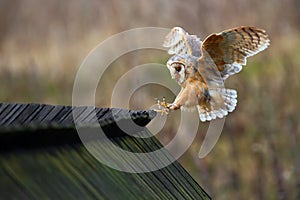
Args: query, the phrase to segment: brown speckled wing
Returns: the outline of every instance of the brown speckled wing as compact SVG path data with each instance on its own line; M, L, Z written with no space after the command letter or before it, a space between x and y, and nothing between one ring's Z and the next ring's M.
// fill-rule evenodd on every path
M241 26L236 28L224 31L220 33L211 35L206 38L202 45L202 59L208 61L211 57L211 61L213 61L221 75L224 80L229 76L239 72L246 63L246 58L256 54L261 51L267 48L270 43L268 36L264 30L254 27L245 27Z

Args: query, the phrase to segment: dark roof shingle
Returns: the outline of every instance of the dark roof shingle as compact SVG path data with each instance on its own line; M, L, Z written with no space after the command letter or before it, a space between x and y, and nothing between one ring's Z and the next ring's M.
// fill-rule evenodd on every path
M66 106L57 106L34 104L2 104L0 106L0 199L129 199L211 199L205 192L182 167L177 161L161 169L145 173L128 173L111 168L97 160L84 146L78 136L72 116L72 107ZM137 153L150 152L162 148L161 155L154 160L138 160L138 162L146 162L146 166L163 164L173 159L168 152L150 132L144 126L156 115L151 111L132 111L120 109L108 109L96 108L98 119L110 141L123 149ZM117 128L111 113L116 111L118 120L128 120L128 115L142 127L144 133L152 137L141 138L128 135ZM90 149L100 152L102 156L109 155L123 162L128 162L130 158L116 154L104 145L102 139L96 140L91 139L87 144ZM93 126L89 126L91 107L80 107L82 111L78 119L88 131L93 132Z

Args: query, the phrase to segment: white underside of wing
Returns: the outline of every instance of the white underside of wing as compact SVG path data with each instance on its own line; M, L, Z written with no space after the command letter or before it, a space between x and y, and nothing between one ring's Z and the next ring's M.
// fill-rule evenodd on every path
M169 33L166 37L164 41L163 46L169 48L168 53L171 54L187 54L188 50L186 43L186 39L185 39L188 34L185 30L180 27L174 27Z
M225 64L224 69L224 71L222 73L223 78L225 79L234 74L239 73L242 69L242 65L238 63L234 62L236 63L229 64Z
M203 109L199 104L197 107L199 114L200 119L202 122L209 121L210 121L217 118L222 118L226 116L230 112L234 111L235 108L237 104L237 93L235 90L222 88L216 88L218 89L213 89L209 92L211 96L211 98L214 98L215 95L220 94L222 95L224 101L224 105L221 106L223 107L216 109L214 109L213 101L212 99L211 104L212 110L207 110Z
M183 28L179 27L174 27L169 33L166 37L164 41L163 46L169 48L168 53L171 54L188 54L200 57L201 52L200 48L201 44L201 40L195 35L189 35Z
M172 55L173 54L188 54L188 49L185 44L183 40L179 41L177 42L179 43L175 43L177 44L171 47L170 48L168 51L168 53Z

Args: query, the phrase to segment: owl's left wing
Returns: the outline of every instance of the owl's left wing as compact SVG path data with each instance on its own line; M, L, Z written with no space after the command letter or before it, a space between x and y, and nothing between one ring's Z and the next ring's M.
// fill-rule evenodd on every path
M202 57L199 59L203 61L209 59L214 62L214 64L224 80L229 76L239 72L246 63L246 58L256 54L265 49L269 46L270 42L268 36L264 30L254 27L248 27L242 26L233 29L227 30L217 34L213 34L207 37L202 44ZM202 69L204 72L210 69ZM210 67L207 64L206 67Z
M183 28L179 27L174 27L168 34L165 39L163 45L165 47L169 48L168 53L171 54L185 54L192 55L196 57L200 57L201 55L201 40L195 35L189 35Z

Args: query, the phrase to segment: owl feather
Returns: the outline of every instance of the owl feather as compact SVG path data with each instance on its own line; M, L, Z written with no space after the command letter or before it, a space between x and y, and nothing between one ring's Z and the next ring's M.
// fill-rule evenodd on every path
M246 65L247 58L254 55L267 48L270 43L268 36L264 30L254 27L241 26L210 35L202 42L197 36L188 34L185 30L179 27L173 28L167 36L163 45L169 48L168 54L176 54L167 62L167 66L172 76L178 83L182 87L174 102L168 108L174 110L181 108L188 109L198 107L199 116L201 121L209 121L213 119L222 118L235 109L237 102L237 92L232 89L224 89L224 82L228 77L241 71L243 65Z

